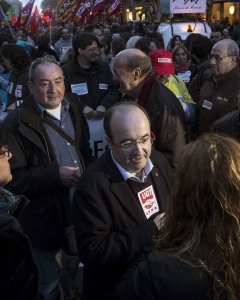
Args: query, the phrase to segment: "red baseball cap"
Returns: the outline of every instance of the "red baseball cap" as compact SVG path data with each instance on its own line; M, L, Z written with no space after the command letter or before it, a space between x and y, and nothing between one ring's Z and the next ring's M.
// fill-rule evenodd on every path
M172 56L171 52L168 51L163 49L157 49L159 50L155 50L150 53L150 57L153 69L156 75L171 75L175 74L175 70L174 68Z

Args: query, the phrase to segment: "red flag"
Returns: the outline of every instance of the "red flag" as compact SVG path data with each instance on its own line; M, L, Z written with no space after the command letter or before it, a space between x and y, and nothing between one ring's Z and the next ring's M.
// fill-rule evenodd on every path
M112 0L110 5L107 10L107 16L110 17L121 12L122 9L120 0Z
M50 5L48 5L43 9L42 14L42 19L45 21L49 21L53 18L52 9Z
M73 15L73 20L74 22L78 22L82 23L86 22L86 21L90 14L91 8L91 4L90 0L86 0L85 2L81 2L79 7L74 16Z
M106 8L105 0L95 0L94 5L93 3L92 14L93 17L99 16L103 13L105 6Z
M20 27L25 25L26 24L27 24L29 18L32 11L32 10L34 3L35 0L29 0L28 2L23 8L20 13L20 15L19 15L16 23L16 27Z
M33 15L31 19L31 23L30 27L31 33L32 35L36 35L37 34L39 29L41 25L41 18L37 7L36 6L33 14Z

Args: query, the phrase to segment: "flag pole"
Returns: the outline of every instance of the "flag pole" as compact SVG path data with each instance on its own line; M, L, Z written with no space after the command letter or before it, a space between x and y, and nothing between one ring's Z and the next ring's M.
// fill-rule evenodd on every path
M32 18L32 14L34 5L33 4L31 11L29 15L28 21L26 27L26 32L28 32L28 27L29 29L30 22Z
M13 38L15 38L11 27L9 23L3 10L0 4L0 8L1 12L3 15L7 25L8 26L10 31Z

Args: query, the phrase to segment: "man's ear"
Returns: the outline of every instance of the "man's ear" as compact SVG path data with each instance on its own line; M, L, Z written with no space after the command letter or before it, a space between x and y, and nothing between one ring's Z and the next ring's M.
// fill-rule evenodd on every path
M137 79L138 81L141 76L142 71L141 70L140 68L137 68L133 70L133 75L135 82Z

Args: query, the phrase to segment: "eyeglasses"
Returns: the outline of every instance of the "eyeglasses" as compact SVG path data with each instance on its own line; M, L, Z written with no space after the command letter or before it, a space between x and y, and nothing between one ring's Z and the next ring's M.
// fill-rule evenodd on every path
M152 132L150 137L150 135L148 135L136 141L131 140L127 140L119 144L115 143L111 140L112 145L123 150L129 150L133 149L136 145L140 145L142 147L147 144L148 141L151 141L151 144L156 138L155 136Z
M4 158L5 156L8 160L9 159L12 157L11 151L10 153L8 146L7 145L3 145L0 149L0 158Z
M231 57L231 55L222 56L222 57L218 55L210 54L209 57L210 60L214 59L216 62L221 62L224 58Z

